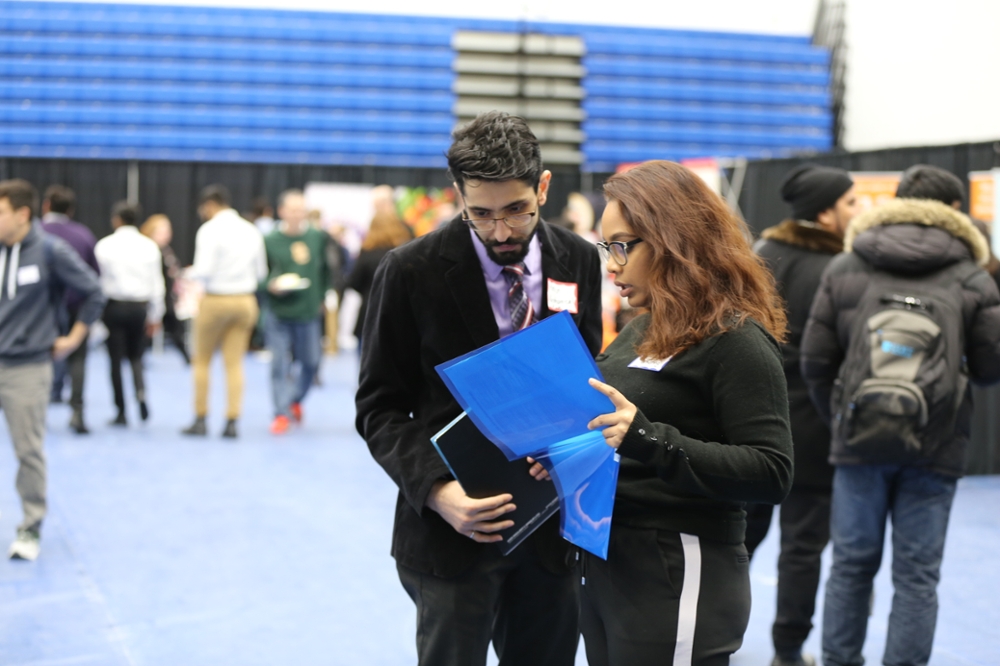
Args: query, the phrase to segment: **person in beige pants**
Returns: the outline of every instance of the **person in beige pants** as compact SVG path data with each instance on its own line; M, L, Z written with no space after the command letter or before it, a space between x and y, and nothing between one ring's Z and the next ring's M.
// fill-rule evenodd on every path
M209 367L215 351L221 349L226 373L228 394L227 421L222 437L233 438L237 436L236 423L240 415L243 390L243 359L247 351L251 334L259 313L255 293L261 280L266 276L266 258L263 239L259 231L230 207L229 192L222 185L211 185L202 190L198 212L205 222L197 232L192 276L204 284L206 292L193 325L194 339L193 365L195 422L182 432L187 435L203 436L207 434Z

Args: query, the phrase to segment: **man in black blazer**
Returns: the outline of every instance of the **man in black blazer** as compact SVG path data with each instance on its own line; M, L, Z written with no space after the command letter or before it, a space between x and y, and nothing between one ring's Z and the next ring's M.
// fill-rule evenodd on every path
M569 310L592 354L599 351L602 336L600 294L602 271L596 248L571 232L545 224L538 211L546 199L551 173L542 169L538 142L523 119L490 111L457 131L448 154L450 171L461 198L462 214L433 232L389 253L377 269L367 311L357 404L357 427L375 458L399 487L392 546L401 582L417 607L419 664L465 666L484 663L491 639L503 666L539 664L572 666L578 642L578 602L566 544L558 535L558 519L554 516L506 558L492 544L510 523L502 518L517 500L508 494L479 500L467 497L431 444L429 438L462 412L434 368L439 364L476 349L559 310ZM546 483L540 464L524 470Z

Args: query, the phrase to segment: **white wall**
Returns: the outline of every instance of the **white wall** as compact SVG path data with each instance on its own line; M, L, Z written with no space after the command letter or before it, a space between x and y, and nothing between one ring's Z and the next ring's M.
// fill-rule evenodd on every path
M330 11L527 20L742 32L794 35L811 35L817 0L710 0L701 2L688 0L623 0L601 1L571 0L536 0L517 2L462 0L370 0L360 3L355 0L285 0L279 4L271 0L124 0L131 4L148 4L252 7L268 9L301 9ZM108 0L90 0L94 2L104 2Z
M1000 3L995 0L949 0L932 3L926 0L847 0L848 67L844 146L851 151L881 148L947 144L1000 139L1000 12Z

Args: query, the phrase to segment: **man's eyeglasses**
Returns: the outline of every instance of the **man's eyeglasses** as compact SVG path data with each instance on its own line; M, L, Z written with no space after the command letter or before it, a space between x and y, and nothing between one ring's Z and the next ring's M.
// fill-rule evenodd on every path
M621 266L626 266L628 259L628 249L639 243L643 242L642 238L638 238L628 242L617 241L609 242L601 241L596 243L603 261L607 262L609 256L614 258L615 262Z
M539 212L537 210L529 213L524 213L514 214L498 218L473 218L464 210L462 220L468 224L472 225L476 230L487 232L494 229L498 221L503 221L508 228L512 229L516 229L528 226Z

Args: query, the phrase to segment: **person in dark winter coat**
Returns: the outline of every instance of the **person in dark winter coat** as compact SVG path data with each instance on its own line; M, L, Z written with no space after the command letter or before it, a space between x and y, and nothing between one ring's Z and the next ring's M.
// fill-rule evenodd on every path
M768 263L786 306L789 329L788 339L781 345L788 395L795 460L793 487L780 509L781 546L778 564L778 589L776 615L772 630L776 656L771 666L813 665L815 658L800 651L812 628L812 619L821 572L821 555L829 540L829 522L833 468L828 462L830 432L813 405L799 369L801 339L824 270L834 256L842 251L844 232L857 211L857 200L850 175L841 169L804 165L789 173L781 188L782 197L792 207L792 218L765 230L754 249ZM748 518L747 548L751 554L766 534L771 519L772 505L755 504L747 506Z
M823 659L826 666L855 666L861 663L874 575L880 568L887 516L892 515L893 581L895 589L884 658L886 664L926 664L930 657L937 614L937 590L947 525L958 478L962 475L971 422L971 395L964 383L960 401L953 423L927 425L946 426L947 435L921 449L922 454L897 464L862 453L836 435L832 440L830 461L836 466L831 514L833 565L826 587L823 634ZM1000 293L989 275L971 264L985 264L990 254L985 240L969 218L947 203L924 198L899 198L854 218L845 238L845 253L834 259L826 269L803 337L801 367L813 401L828 424L835 413L830 400L856 324L857 309L873 280L888 273L900 283L956 274L949 288L958 289L968 379L984 385L1000 380ZM917 184L919 173L905 173L896 196L927 196Z

